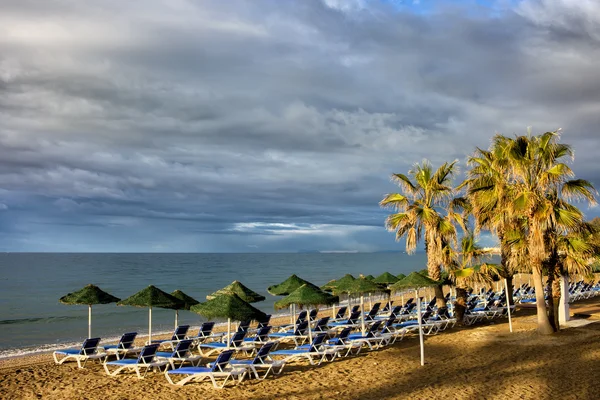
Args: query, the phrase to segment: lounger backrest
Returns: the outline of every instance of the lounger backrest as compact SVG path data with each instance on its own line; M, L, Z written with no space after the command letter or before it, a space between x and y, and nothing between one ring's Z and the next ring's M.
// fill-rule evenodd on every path
M135 340L137 336L137 332L129 332L131 333L127 333L123 334L118 344L118 349L128 349L132 348Z
M177 340L181 340L185 339L185 335L186 336L190 326L188 325L181 325L176 328L173 335L172 336L171 340L175 341Z
M212 369L212 371L219 371L223 372L229 363L234 353L234 350L226 350L219 354L219 355L213 364Z
M269 342L267 343L266 343L260 348L252 362L254 364L264 364L270 352L275 344L275 342Z
M312 309L310 312L309 317L311 321L315 319L318 313L318 309Z
M357 322L357 321L360 316L360 311L355 311L357 312L352 312L348 319L348 322L352 324Z
M238 331L232 336L230 344L233 347L238 347L242 344L243 340L247 333L246 331Z
M272 327L270 326L264 326L260 328L259 329L256 334L255 341L262 342L267 341L268 339L268 335L270 332Z
M96 353L101 338L87 338L83 343L80 351L80 355L92 355Z
M261 328L269 325L270 321L272 315L270 314L266 314L265 318L261 320L258 321L258 328Z
M359 311L360 307L360 305L355 305L351 310L351 314L356 312Z
M382 322L383 321L377 321L371 325L366 335L368 337L373 337L375 332L378 330Z
M316 352L318 347L322 344L326 336L326 333L321 333L314 337L310 347L309 352Z
M237 331L240 332L247 332L251 322L251 320L244 320L246 321L241 321L238 327Z
M186 357L190 349L193 342L191 339L187 339L179 341L172 355L173 357L182 358Z
M352 330L352 328L351 327L347 327L341 330L337 336L337 339L343 341L348 338L349 335Z
M342 318L345 314L347 310L347 308L345 305L344 307L340 307L336 315L336 319L338 319Z
M160 344L153 344L144 346L139 356L137 363L140 364L148 364L153 362L151 361L153 361L157 351Z
M307 315L307 311L306 310L302 310L298 315L296 323L300 323L305 320Z
M396 306L391 310L390 315L392 317L397 317L397 315L401 312L402 306Z
M319 319L314 329L315 332L319 332L326 331L327 329L327 325L329 321L330 317L323 317Z
M308 320L307 322L306 320L297 325L296 331L295 329L294 334L294 335L299 336L303 335L305 334L308 327Z
M204 322L200 327L198 335L198 337L207 337L211 335L215 324L214 322Z

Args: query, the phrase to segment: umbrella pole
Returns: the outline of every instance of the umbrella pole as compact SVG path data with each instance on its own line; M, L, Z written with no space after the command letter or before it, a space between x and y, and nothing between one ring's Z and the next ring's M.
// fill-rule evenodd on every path
M365 329L364 312L364 297L362 293L360 299L361 317L361 324L362 334L364 337L365 333Z
M510 309L511 303L508 294L508 288L507 281L508 280L504 279L505 290L507 306L508 316L509 323L509 327L511 334L513 331L511 314L511 307Z
M369 293L369 308L372 309L372 300L371 293Z
M421 305L419 302L417 307L418 319L419 330L420 346L421 366L423 366L425 361L424 360L424 350L423 337L423 333L421 315ZM415 290L415 295L418 300L419 295L418 290L418 289Z
M88 316L88 338L91 338L91 329L92 311L92 305L89 305Z
M177 328L178 324L178 310L176 310L175 321L175 329Z
M152 338L152 307L149 307L149 329L148 344L151 344Z
M225 348L229 349L230 348L231 334L231 318L228 318L228 326L227 343L227 347Z
M312 342L311 325L310 318L308 314L307 313L308 325L307 323L308 331L309 343L313 343ZM308 309L307 310L308 312Z
M293 309L293 305L290 305L290 324L293 324L294 322Z
M336 305L334 302L332 305L332 319L335 319L336 315Z

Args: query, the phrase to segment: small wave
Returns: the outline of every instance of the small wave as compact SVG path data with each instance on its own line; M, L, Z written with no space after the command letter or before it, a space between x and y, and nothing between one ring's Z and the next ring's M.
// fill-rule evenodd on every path
M48 322L57 321L74 320L83 318L78 316L53 316L51 317L33 317L29 318L11 319L0 320L0 325L19 324L23 324L35 322Z

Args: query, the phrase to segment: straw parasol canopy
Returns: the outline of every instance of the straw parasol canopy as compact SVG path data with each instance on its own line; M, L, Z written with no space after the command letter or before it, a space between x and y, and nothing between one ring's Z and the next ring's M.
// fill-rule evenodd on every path
M170 309L181 309L184 307L184 303L177 298L167 293L152 285L151 285L126 299L116 304L120 306L125 305L139 307L145 307L149 308L149 337L148 342L151 342L152 338L152 308L154 307Z
M236 280L229 285L211 294L206 296L207 300L211 300L221 295L228 294L235 294L239 296L243 301L250 303L260 302L265 300L265 297L255 292Z
M382 291L382 289L379 285L374 282L367 280L363 278L353 280L347 280L347 281L337 285L337 286L334 290L335 293L346 293L351 294L360 295L361 317L361 325L363 336L365 332L364 311L364 293L373 293Z
M422 288L435 286L441 283L432 279L417 272L413 272L403 279L390 286L390 289L394 290L415 289L415 298L417 302L417 307L419 330L420 343L421 361L421 365L424 365L424 352L423 335L421 315L421 305L419 301L419 289Z
M338 302L339 298L323 291L320 289L312 285L311 286L304 284L286 297L278 301L274 305L276 309L280 309L285 308L292 304L303 306L320 305L330 305Z
M440 283L432 279L417 272L412 272L407 276L403 279L397 282L390 286L391 291L392 290L417 289L436 286Z
M406 276L405 274L401 273L395 276L400 280L404 279Z
M189 310L191 306L198 304L200 302L196 300L182 291L180 290L176 290L170 294L172 295L172 296L182 301L184 306L180 308L184 310ZM176 309L175 323L175 327L179 326L178 325L178 315L179 309Z
M368 280L372 281L376 278L372 275L370 274L364 277L364 278Z
M280 300L275 303L275 309L280 309L285 308L293 304L301 306L306 306L329 305L337 303L339 300L338 296L333 296L312 285L304 284L286 297ZM308 327L309 331L309 340L312 341L310 326L310 322Z
M270 286L266 289L271 295L286 296L290 294L303 285L307 285L317 287L317 286L293 274L288 278L284 281L279 284Z
M59 303L70 305L88 305L88 339L91 335L92 305L101 304L107 304L120 301L120 299L102 290L98 287L92 284L88 284L83 288L75 292L67 294L59 299Z
M228 338L231 339L231 320L241 321L244 320L258 320L267 317L264 313L253 306L234 293L226 293L215 297L203 303L200 303L191 307L189 310L203 316L208 319L221 318L227 318L228 322ZM228 341L228 348L229 346L229 339Z
M385 272L372 280L376 283L387 285L395 283L400 279L389 272Z

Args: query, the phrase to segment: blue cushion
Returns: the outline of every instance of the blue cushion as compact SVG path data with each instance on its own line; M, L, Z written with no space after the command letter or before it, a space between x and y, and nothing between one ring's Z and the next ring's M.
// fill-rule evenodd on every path
M81 350L82 349L63 349L65 350L60 350L54 352L61 354L74 355L80 354Z
M194 374L201 373L212 372L214 371L210 368L202 367L185 367L177 369L168 371L169 374Z
M136 359L121 359L123 360L112 361L107 363L107 364L112 365L136 365L138 360Z

